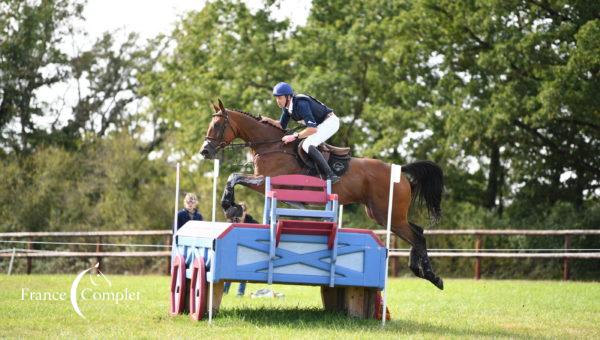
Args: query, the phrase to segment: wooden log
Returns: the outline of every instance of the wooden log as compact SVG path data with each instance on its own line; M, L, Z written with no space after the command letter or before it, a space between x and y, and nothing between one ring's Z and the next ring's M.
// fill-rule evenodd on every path
M213 317L218 313L222 299L224 291L224 283L226 283L222 280L212 285L214 286L213 287ZM208 297L209 296L210 286L208 283L206 289L206 296ZM205 310L208 311L208 303L209 299L207 298L207 305Z
M368 311L368 305L366 300L368 300L368 294L363 287L347 287L345 297L346 312L348 316L356 317L361 318L369 318Z
M335 312L341 312L349 316L364 319L375 319L377 314L377 307L380 306L377 302L379 290L375 288L361 287L336 287L332 288L325 286L321 286L321 293L322 301L325 310Z
M345 292L345 287L336 287L332 288L327 286L321 286L321 292L322 302L325 310L331 312L345 312L344 300Z

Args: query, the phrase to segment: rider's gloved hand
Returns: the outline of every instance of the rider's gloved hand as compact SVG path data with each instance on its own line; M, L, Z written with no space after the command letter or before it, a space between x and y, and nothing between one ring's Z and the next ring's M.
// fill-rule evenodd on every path
M282 141L286 144L292 142L297 139L297 134L292 134L294 135L286 135L282 137Z

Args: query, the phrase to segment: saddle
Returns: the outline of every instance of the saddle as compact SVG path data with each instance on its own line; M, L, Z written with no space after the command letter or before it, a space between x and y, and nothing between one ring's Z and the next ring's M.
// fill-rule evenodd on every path
M340 177L347 171L351 157L351 148L347 147L337 147L326 143L322 143L317 148L321 153L335 174ZM302 140L297 147L297 152L300 165L308 170L309 175L317 176L321 175L318 169L310 157L306 154L302 148L302 146L305 140Z

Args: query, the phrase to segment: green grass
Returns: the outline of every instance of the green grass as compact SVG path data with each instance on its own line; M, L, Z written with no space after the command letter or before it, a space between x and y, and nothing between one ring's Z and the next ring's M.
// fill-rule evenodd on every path
M19 338L73 337L94 338L135 337L151 338L162 337L265 338L301 338L308 339L327 338L350 339L407 337L416 338L600 338L600 285L596 283L560 282L446 280L446 290L440 291L425 281L416 279L394 279L390 281L389 304L393 320L382 329L379 322L371 320L360 320L322 311L318 287L273 285L273 290L285 293L285 299L239 299L232 295L224 296L220 312L211 326L204 322L194 322L186 315L172 317L168 315L168 276L109 276L113 286L109 289L104 282L98 281L100 290L141 292L139 301L128 301L117 304L109 301L79 301L79 305L87 320L80 318L73 310L69 300L69 290L75 275L47 275L13 276L0 275L0 337ZM31 292L64 292L67 300L51 301L34 301L27 296L22 300L22 288L27 288ZM267 284L248 284L247 293L262 288ZM92 287L88 278L81 281L80 289ZM232 293L238 288L234 283Z

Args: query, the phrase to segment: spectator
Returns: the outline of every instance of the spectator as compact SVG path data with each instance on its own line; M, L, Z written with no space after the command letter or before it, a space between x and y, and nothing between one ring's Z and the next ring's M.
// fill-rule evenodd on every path
M185 208L179 211L177 217L177 231L187 222L191 220L195 220L202 221L203 217L197 208L198 200L197 196L193 193L186 193L184 200L184 206Z

